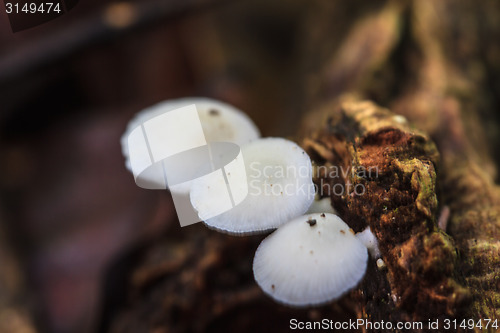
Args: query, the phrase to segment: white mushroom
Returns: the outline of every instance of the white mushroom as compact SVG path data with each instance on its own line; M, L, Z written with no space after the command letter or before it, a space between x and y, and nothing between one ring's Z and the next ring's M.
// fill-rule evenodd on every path
M126 159L126 167L131 171L129 156L128 137L132 131L143 123L166 112L190 105L195 104L206 141L207 142L229 142L242 145L260 137L260 133L258 129L251 119L242 111L226 103L208 98L196 97L168 100L147 108L137 114L129 123L126 130L121 139L122 152ZM180 127L178 131L184 131L187 129Z
M291 306L307 306L323 304L337 299L360 282L365 273L368 256L366 247L355 237L353 231L338 216L331 214L308 214L294 219L280 227L273 233L263 240L256 252L253 264L253 270L256 281L263 291L277 301Z
M192 204L201 219L210 227L226 233L242 235L252 233L261 232L275 228L295 217L304 213L310 205L314 198L314 185L312 181L312 168L309 156L294 142L280 138L265 138L253 141L241 147L241 151L244 161L247 179L239 181L232 181L230 172L226 169L226 175L231 187L248 187L248 195L244 200L233 208L219 215L214 216L214 212L221 211L215 202L206 202L208 197L216 198L224 196L225 184L208 183L203 180L193 182L190 195Z

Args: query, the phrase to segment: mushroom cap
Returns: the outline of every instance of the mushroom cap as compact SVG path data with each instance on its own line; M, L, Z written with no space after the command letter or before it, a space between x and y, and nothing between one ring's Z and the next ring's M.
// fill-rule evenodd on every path
M248 194L242 201L231 209L219 215L213 216L213 211L220 211L213 200L207 202L206 197L216 198L224 196L225 187L223 183L218 186L200 181L194 181L190 193L191 203L207 226L222 232L239 235L263 232L277 227L295 217L304 213L314 199L314 185L312 181L312 166L309 156L294 142L281 138L266 138L253 141L241 147L241 151L246 171L247 178L232 180L231 171L225 170L228 183L237 188L248 187Z
M254 258L253 269L255 280L264 292L280 303L295 306L309 306L323 304L337 299L360 282L366 270L368 255L366 247L355 237L353 231L338 216L331 214L308 214L294 219L278 228L275 232L262 241L257 250Z
M122 152L126 159L126 167L132 172L129 160L128 137L133 130L142 123L168 111L194 104L197 109L203 131L207 142L229 142L242 145L260 137L260 133L258 129L251 119L242 111L226 103L208 98L198 97L191 97L187 98L168 100L147 108L136 114L134 118L130 121L125 132L122 136L121 140Z

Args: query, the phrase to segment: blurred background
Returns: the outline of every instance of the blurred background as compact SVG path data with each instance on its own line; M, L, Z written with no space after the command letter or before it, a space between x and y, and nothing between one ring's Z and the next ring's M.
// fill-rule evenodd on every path
M131 117L143 108L167 99L189 96L207 96L228 102L247 112L266 136L294 136L308 110L322 101L350 91L359 92L384 106L402 106L400 97L425 81L417 74L423 58L434 56L421 53L423 43L415 26L427 26L411 16L412 2L374 1L230 0L152 0L116 2L112 1L80 0L79 4L67 14L37 27L13 34L2 5L0 18L0 332L95 332L105 319L113 321L105 303L117 297L111 272L120 275L121 259L138 247L144 247L167 234L177 236L180 232L169 194L139 189L124 166L119 139ZM460 0L456 6L446 2L427 12L432 23L442 20L440 45L465 80L483 88L476 112L469 116L486 125L481 131L471 130L473 142L488 142L477 153L488 157L486 165L494 169L498 162L494 143L498 143L499 105L500 9L497 3L484 1L478 7ZM430 68L431 82L438 69ZM439 122L427 119L431 129ZM200 231L200 225L184 228Z

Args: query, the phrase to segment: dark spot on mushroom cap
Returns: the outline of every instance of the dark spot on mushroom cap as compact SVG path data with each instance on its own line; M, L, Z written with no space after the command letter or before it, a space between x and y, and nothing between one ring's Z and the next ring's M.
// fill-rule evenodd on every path
M310 250L310 254L312 255L314 253L313 250Z
M323 212L320 216L323 218L327 217L326 216Z
M219 111L215 109L211 109L209 112L209 113L211 116L215 116L219 115Z
M345 234L345 231L344 230L340 230L340 233Z
M273 284L272 283L271 287L274 291L275 289L275 285Z
M311 227L315 226L317 222L315 219L308 219L310 220L306 221L310 226Z

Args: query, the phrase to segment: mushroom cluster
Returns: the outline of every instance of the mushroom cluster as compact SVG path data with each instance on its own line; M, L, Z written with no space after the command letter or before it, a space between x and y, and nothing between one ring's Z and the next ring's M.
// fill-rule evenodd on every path
M276 230L263 240L256 251L253 263L253 269L255 280L264 292L280 303L295 306L311 306L323 304L337 299L357 285L365 274L369 250L374 258L380 257L376 238L368 228L357 236L342 219L336 215L329 198L315 198L315 189L312 179L312 163L307 153L294 142L281 138L261 138L257 128L243 112L225 103L203 98L191 98L165 102L141 112L131 122L122 139L123 152L128 162L127 132L141 123L166 111L192 104L196 105L207 141L224 141L238 144L241 148L241 157L246 170L246 178L230 182L233 192L240 193L240 188L248 189L248 195L231 209L224 211L216 199L226 194L227 180L231 178L231 170L225 170L225 177L217 182L208 182L202 179L192 182L186 190L189 194L191 204L201 220L211 229L239 236ZM206 197L216 198L207 203Z

